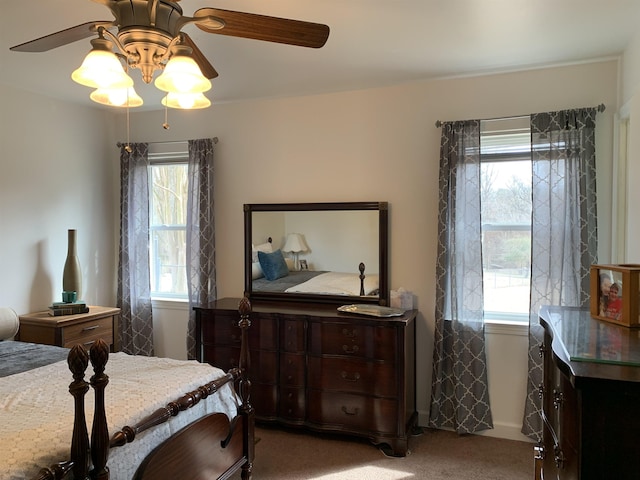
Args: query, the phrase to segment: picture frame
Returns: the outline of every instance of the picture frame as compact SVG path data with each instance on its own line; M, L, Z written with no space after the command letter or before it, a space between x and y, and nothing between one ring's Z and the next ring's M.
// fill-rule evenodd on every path
M632 328L640 327L640 264L604 264L602 265L592 265L590 271L590 288L591 292L590 303L590 313L593 318Z
M308 270L308 264L306 259L301 259L299 262L299 266L300 270Z

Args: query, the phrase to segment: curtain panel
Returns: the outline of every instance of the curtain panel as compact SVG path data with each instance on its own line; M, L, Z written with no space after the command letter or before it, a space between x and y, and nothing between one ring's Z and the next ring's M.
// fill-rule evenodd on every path
M188 165L188 186L186 248L186 268L189 303L189 316L187 332L187 353L189 359L196 359L195 342L195 313L192 306L209 303L216 300L215 236L214 219L214 139L189 140L188 145L189 156Z
M539 391L543 376L542 363L539 349L543 339L543 329L539 323L538 312L542 305L589 307L590 277L590 266L597 262L597 231L595 149L595 121L597 109L591 108L535 114L531 115L532 175L532 247L530 319L529 328L528 381L522 432L531 438L540 441L542 437L541 402Z
M438 250L436 269L436 302L432 390L429 427L452 429L461 434L476 432L493 427L489 400L484 332L480 197L481 188L480 161L480 121L448 122L442 125L439 183Z
M149 216L148 143L136 143L134 144L119 144L120 149L121 189L120 205L121 215L119 253L117 305L121 310L120 335L122 351L130 354L154 356L153 337L153 328L150 287L149 262Z

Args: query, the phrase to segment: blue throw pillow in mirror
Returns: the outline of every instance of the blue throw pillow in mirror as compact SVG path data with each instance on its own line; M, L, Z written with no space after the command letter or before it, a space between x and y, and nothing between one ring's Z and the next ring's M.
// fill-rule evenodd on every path
M279 250L269 253L258 251L258 259L265 278L270 281L287 276L289 272L288 268L281 250Z

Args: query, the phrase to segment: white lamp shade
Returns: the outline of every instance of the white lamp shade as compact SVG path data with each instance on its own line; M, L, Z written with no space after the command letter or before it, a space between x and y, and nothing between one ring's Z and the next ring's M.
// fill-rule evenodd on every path
M122 65L114 53L109 51L92 49L86 56L81 66L72 73L72 79L79 84L94 88L127 88L133 86L133 80L124 70Z
M89 95L92 101L105 105L119 107L128 107L132 108L140 106L143 104L143 100L135 91L133 87L114 89L101 88L97 89Z
M211 88L211 83L202 73L198 65L191 57L184 55L174 55L170 59L161 75L157 77L154 83L157 88L165 92L180 93L201 93L207 91Z
M289 233L287 236L283 251L288 252L292 252L296 253L301 252L305 252L309 250L303 235L298 233Z
M161 100L161 104L171 108L186 109L197 109L206 108L211 105L211 101L201 93L169 93Z

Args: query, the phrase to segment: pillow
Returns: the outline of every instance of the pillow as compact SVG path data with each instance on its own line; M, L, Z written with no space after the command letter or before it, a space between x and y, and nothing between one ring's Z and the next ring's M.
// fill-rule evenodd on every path
M279 249L274 252L269 253L258 251L258 258L265 278L270 281L287 276L289 271L282 253Z
M19 327L19 318L15 311L10 308L0 308L0 340L8 340L12 338L17 334Z
M273 252L273 248L271 243L267 242L256 246L252 244L252 262L255 262L254 263L259 261L258 256L258 252L260 251L264 252L269 253Z
M262 269L259 262L253 262L252 265L252 279L255 280L260 278L264 276L263 273Z

